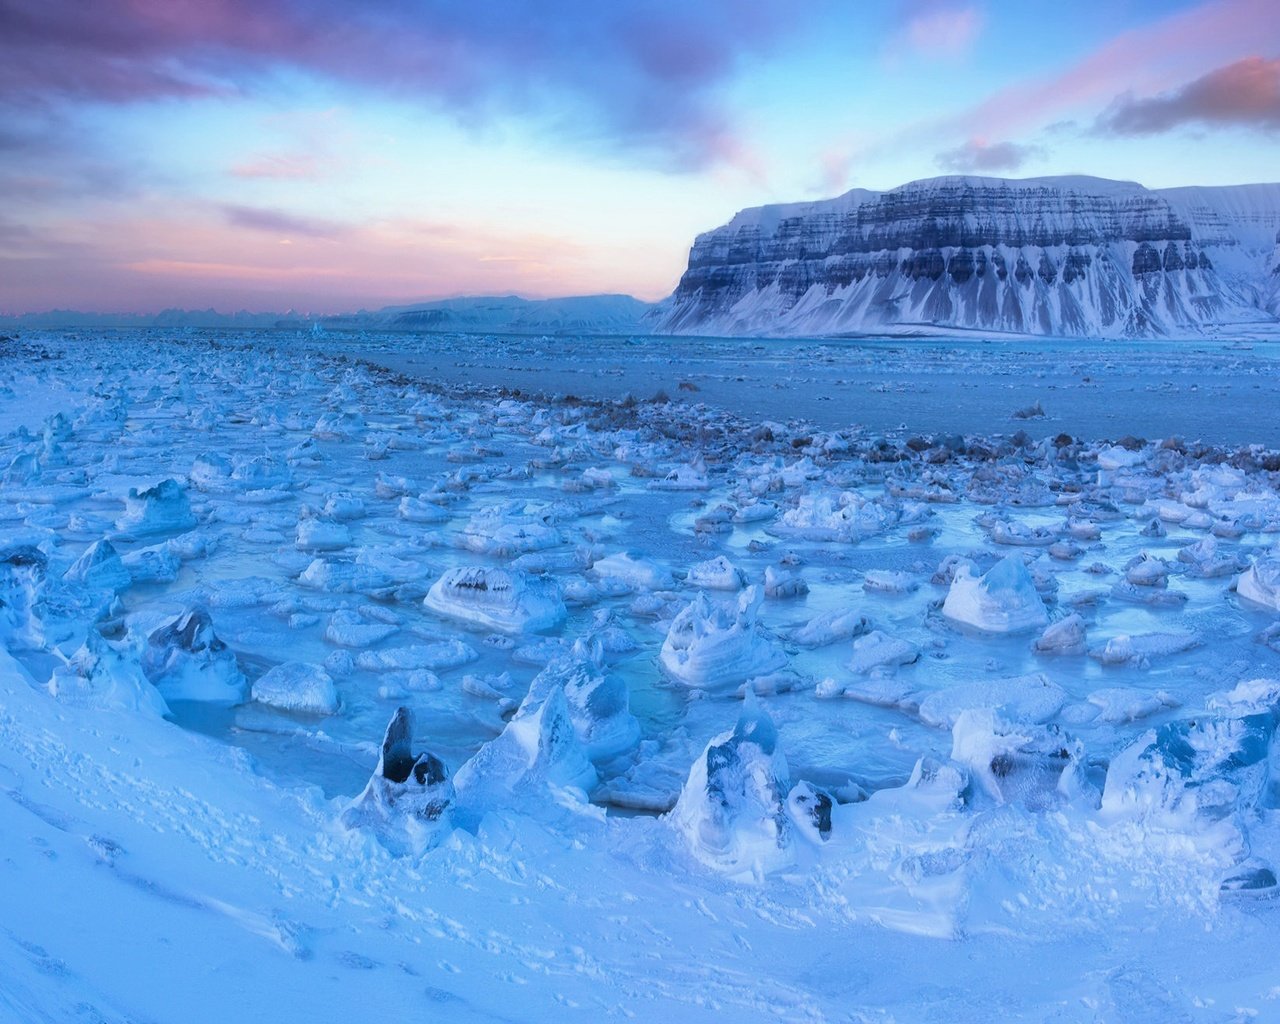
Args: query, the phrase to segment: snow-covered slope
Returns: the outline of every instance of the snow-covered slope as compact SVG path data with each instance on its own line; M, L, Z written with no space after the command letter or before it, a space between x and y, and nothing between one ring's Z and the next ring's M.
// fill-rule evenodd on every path
M752 208L695 240L687 269L658 328L661 333L801 335L943 327L1058 336L1136 337L1197 335L1221 324L1274 320L1280 313L1280 259L1280 184L1150 190L1136 183L1079 176L1015 180L952 176L913 182L883 193L856 189L832 200Z

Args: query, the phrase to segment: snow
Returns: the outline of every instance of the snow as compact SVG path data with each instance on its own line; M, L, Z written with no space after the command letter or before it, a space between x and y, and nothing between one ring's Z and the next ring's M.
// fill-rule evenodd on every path
M706 404L563 402L467 390L468 366L426 382L392 376L316 340L261 334L246 339L41 337L52 357L22 363L19 431L0 437L0 463L21 470L0 491L0 1017L28 1020L362 1019L413 1013L433 1019L903 1020L1023 1020L1263 1019L1275 1007L1277 827L1275 607L1253 599L1243 577L1265 582L1280 513L1270 449L1060 433L1055 400L1040 439L971 430L957 442L934 420L899 431L787 421L790 391L778 388L768 426ZM1076 377L1136 371L1155 350L1114 349L1105 358L1050 350L983 355L995 367L1067 359ZM145 537L117 529L122 500L168 479L187 504L141 498ZM343 524L351 543L319 554L296 543L301 523ZM592 394L562 366L561 343L544 345L550 392ZM741 354L735 367L758 383L794 348ZM1160 351L1168 378L1203 374L1205 353ZM1007 540L1071 536L1077 558ZM650 488L682 466L702 490ZM766 601L762 584L796 579L808 589ZM351 429L310 439L318 418L332 412ZM423 523L401 514L412 495L436 509ZM586 469L608 472L612 487L576 488ZM1099 477L1101 452L1139 454ZM654 366L639 346L627 372ZM31 458L51 438L61 458Z

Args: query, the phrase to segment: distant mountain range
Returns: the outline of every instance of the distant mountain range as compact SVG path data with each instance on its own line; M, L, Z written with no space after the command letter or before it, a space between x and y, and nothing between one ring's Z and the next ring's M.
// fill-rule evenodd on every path
M311 316L290 311L283 313L220 313L214 310L168 309L156 314L107 314L60 310L0 318L0 330L56 328L232 328L247 329L264 328L329 329L530 334L598 333L605 334L650 333L659 306L624 295L594 295L541 300L524 299L515 296L455 298L339 315Z
M1136 183L1086 177L1050 177L1018 180L955 176L916 181L885 192L856 189L832 200L745 209L725 225L696 238L686 271L655 329L662 333L720 335L809 335L926 333L949 330L1088 337L1186 337L1212 333L1225 325L1276 324L1280 313L1280 184L1150 190Z
M534 334L684 334L730 336L816 336L972 332L1071 337L1192 337L1232 331L1246 325L1280 333L1280 184L1148 189L1136 183L1081 176L1020 179L952 176L916 181L882 193L857 188L835 199L744 209L727 224L698 236L677 290L661 303L649 304L623 294L532 300L512 296L455 298L334 316L170 310L149 316L58 311L0 319L0 328L95 327L367 329L393 331Z

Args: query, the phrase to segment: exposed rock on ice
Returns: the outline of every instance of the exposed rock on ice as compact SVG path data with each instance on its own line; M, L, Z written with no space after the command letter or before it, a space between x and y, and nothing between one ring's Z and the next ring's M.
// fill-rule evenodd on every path
M160 693L146 677L134 645L128 642L113 644L103 638L97 630L90 629L83 645L64 664L55 668L47 686L49 693L60 701L82 707L138 712L162 717L169 714L169 708Z
M712 739L694 764L669 820L683 835L697 860L737 880L759 879L768 872L788 865L793 857L793 827L787 812L786 797L790 785L788 765L778 746L777 728L769 716L749 694L735 728Z
M129 490L124 514L115 523L119 536L134 539L191 529L197 524L183 486L175 480L167 479L151 487L140 491L135 488Z
M759 631L757 615L762 595L759 586L753 586L742 592L735 607L714 605L701 593L673 619L659 655L660 666L676 681L690 688L720 690L736 687L755 677L775 672L787 666L787 656L781 648Z
M515 570L471 566L454 568L445 572L430 589L423 603L427 609L443 616L507 633L551 630L564 621L567 613L558 584L551 578L534 576Z
M252 700L283 710L318 715L336 714L339 710L339 699L331 676L319 665L297 661L283 663L272 668L252 684Z
M640 727L629 706L629 690L624 679L605 670L601 644L578 641L570 654L552 660L531 683L525 702L527 709L533 710L557 688L562 689L573 727L588 757L598 766L634 748L640 737Z
M348 828L372 828L385 839L396 837L393 828L403 828L411 846L421 849L429 845L447 822L447 813L453 795L444 764L431 753L414 754L412 748L413 718L409 708L399 707L390 721L381 747L377 767L362 793L343 811L342 822Z
M974 576L970 565L961 566L954 578L942 609L944 616L986 632L1009 633L1041 627L1048 622L1048 614L1030 573L1020 558L1009 554L981 577Z
M168 701L198 701L210 703L240 704L247 695L248 685L234 654L214 633L212 621L205 610L197 608L188 610L152 631L147 637L142 657L142 666L148 678Z
M1280 612L1280 551L1272 550L1258 557L1251 566L1236 579L1236 590L1239 596L1255 604L1275 612Z
M799 781L791 790L787 797L786 807L787 813L797 835L819 846L830 839L832 828L832 812L835 802L831 794L806 781Z

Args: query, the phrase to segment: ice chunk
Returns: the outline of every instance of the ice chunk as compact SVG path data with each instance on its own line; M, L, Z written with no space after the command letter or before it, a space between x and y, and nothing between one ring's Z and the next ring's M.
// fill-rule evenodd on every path
M65 664L55 668L47 686L49 693L60 701L82 707L140 712L160 717L169 715L169 708L160 693L145 676L136 647L127 642L116 645L104 639L97 630L90 630L84 643Z
M562 686L554 685L531 700L527 697L500 735L480 748L455 774L454 785L460 802L475 819L494 806L509 803L513 797L519 798L523 811L533 812L538 809L528 801L566 788L589 792L597 781L596 772L576 733Z
M605 673L603 662L603 648L598 642L590 643L578 641L570 654L553 659L531 683L525 703L532 709L547 698L554 688L562 688L574 729L589 758L596 764L604 763L634 748L640 736L639 723L630 711L628 685L619 675Z
M1119 635L1108 640L1103 646L1089 650L1089 656L1105 665L1116 665L1143 666L1151 659L1181 653L1199 646L1202 642L1199 634L1193 632L1153 633L1134 635Z
M453 794L444 763L430 753L414 754L412 748L413 720L409 709L401 706L394 714L384 736L376 769L362 793L342 812L341 820L347 828L371 828L385 840L398 838L401 829L412 847L422 850L432 843L447 822L447 813Z
M802 596L808 593L809 587L801 575L796 572L777 569L773 566L767 566L764 575L764 593L766 597L773 599L782 599Z
M1280 612L1280 550L1273 549L1257 558L1252 565L1237 578L1236 589L1239 596L1252 603L1276 612Z
M1150 692L1130 687L1103 688L1092 692L1087 697L1087 701L1098 709L1097 720L1112 724L1122 724L1148 717L1160 711L1178 706L1178 701L1163 690Z
M437 671L460 666L475 660L480 656L471 646L460 640L449 640L430 644L391 648L375 651L363 651L356 656L355 663L358 668L368 671L403 671L424 670Z
M904 640L893 638L878 630L874 630L853 641L853 654L848 664L850 670L859 674L890 673L900 666L911 664L918 660L920 652L916 646Z
M129 490L124 514L115 522L119 537L134 539L166 533L188 530L197 524L184 488L175 479L165 479L154 486L140 491L135 488Z
M212 621L204 609L193 607L152 631L147 638L142 658L142 666L147 676L167 700L199 701L213 703L238 704L245 699L249 687L234 654L214 633Z
M672 586L674 581L670 570L647 558L623 552L614 554L598 560L591 567L591 573L599 578L619 581L628 587L642 592L666 589Z
M312 551L333 551L348 547L352 541L352 535L347 526L339 522L310 516L299 521L296 530L295 544L299 550Z
M871 621L853 610L837 609L820 614L791 632L789 639L796 644L809 647L822 647L841 640L850 639L863 635L871 629Z
M678 802L668 818L685 838L696 859L736 880L758 879L770 871L787 866L792 860L793 827L787 812L786 795L790 787L788 766L778 746L778 732L770 716L748 695L735 728L712 739L701 756L694 762Z
M407 522L423 524L447 522L450 517L449 511L441 505L424 498L407 496L401 498L398 508L398 515Z
M725 557L721 555L709 560L695 564L690 568L687 581L690 585L706 589L733 591L739 590L746 585L746 575Z
M715 690L735 687L754 677L776 672L787 664L787 656L783 650L758 630L757 617L761 594L759 586L751 586L740 595L736 607L713 606L701 592L672 622L659 655L660 666L676 681L691 688Z
M99 540L90 545L63 575L63 580L80 584L89 590L122 591L131 585L132 578L112 544L106 540Z
M303 662L286 662L271 669L252 684L252 698L257 702L288 711L319 715L337 714L339 707L339 700L332 678L321 666Z
M1014 724L1047 722L1054 717L1066 701L1066 692L1041 673L1027 675L954 684L946 689L932 692L920 702L919 716L927 724L951 729L963 711L973 709L988 709L996 712L1005 720Z
M1008 633L1037 628L1047 624L1048 614L1030 573L1021 559L1009 554L981 577L974 577L969 565L962 565L956 573L943 606L943 616L990 633Z
M830 793L806 781L801 781L793 787L787 797L786 810L796 834L819 846L830 839L832 828L832 812L835 802Z
M10 541L0 541L0 647L6 646L11 650L42 650L46 645L43 592L46 583L47 557L36 545L17 539Z
M340 646L354 648L362 648L370 646L394 634L400 628L394 622L371 620L357 609L340 608L333 613L325 630L325 639Z
M911 593L918 589L919 583L911 574L902 571L884 570L868 570L864 577L863 587L865 591L892 594L906 594Z
M1048 655L1079 655L1085 653L1086 631L1084 620L1078 613L1073 613L1049 625L1033 643L1032 648L1037 654Z
M424 600L427 609L443 616L508 633L550 630L562 623L568 614L559 588L554 579L534 576L515 570L471 566L448 570L433 584Z
M471 517L458 538L461 546L473 552L497 556L513 556L558 546L564 542L563 534L547 521L547 516L519 501L514 501L481 509Z

